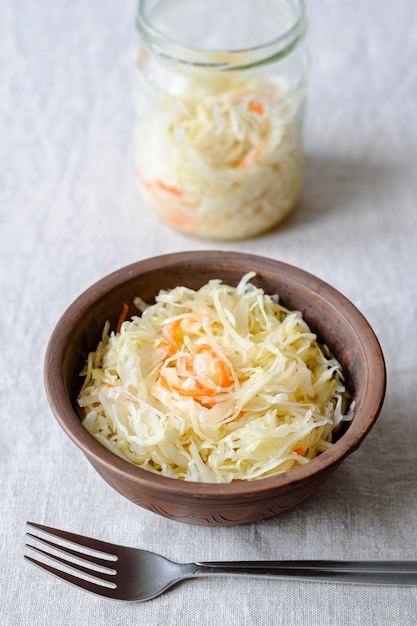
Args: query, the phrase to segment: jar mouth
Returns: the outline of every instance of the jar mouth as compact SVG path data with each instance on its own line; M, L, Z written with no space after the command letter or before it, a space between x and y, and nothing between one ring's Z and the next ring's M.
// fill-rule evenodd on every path
M147 14L147 0L139 0L136 22L136 26L145 47L158 55L172 62L211 69L215 69L223 71L241 69L247 69L268 63L275 62L287 56L300 42L304 38L306 30L306 13L304 0L298 0L293 8L294 21L283 33L260 44L245 48L218 50L204 49L196 47L189 47L177 42L153 25Z

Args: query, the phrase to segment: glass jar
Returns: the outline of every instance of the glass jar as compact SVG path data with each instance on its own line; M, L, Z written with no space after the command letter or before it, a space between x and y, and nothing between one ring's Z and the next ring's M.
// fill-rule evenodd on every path
M250 237L269 229L283 219L296 204L302 185L302 132L307 75L306 24L303 0L139 0L137 23L140 39L138 59L136 145L136 174L141 191L147 202L162 219L178 229L197 236L228 240Z

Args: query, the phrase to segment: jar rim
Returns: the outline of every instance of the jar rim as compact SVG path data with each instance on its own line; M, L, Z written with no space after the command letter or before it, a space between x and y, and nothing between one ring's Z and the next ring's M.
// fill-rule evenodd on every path
M146 47L165 59L169 61L214 70L247 69L278 60L287 56L299 43L305 37L306 27L306 17L305 0L296 0L294 23L282 34L266 42L252 47L229 50L205 50L186 46L176 42L153 25L146 15L146 0L139 0L136 21L136 26Z

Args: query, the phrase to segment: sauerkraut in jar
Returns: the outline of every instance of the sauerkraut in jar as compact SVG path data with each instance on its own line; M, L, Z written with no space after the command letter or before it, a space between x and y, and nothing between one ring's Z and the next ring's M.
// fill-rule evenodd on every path
M302 128L306 78L305 23L303 2L298 0L140 0L137 25L142 38L138 59L136 149L136 174L141 191L146 201L162 219L179 229L198 236L222 239L240 239L261 233L279 222L296 204L302 185Z

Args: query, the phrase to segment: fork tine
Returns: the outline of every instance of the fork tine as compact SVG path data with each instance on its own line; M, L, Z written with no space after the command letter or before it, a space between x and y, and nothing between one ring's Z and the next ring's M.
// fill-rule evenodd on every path
M49 540L45 538L28 532L26 536L34 539L39 542L52 547L58 550L62 553L70 555L96 565L111 569L110 564L115 563L116 559L109 560L108 558L104 558L100 556L93 555L82 552L78 550L75 550L63 545ZM29 545L30 548L34 546Z
M110 598L116 599L116 587L103 586L88 580L78 577L66 572L57 569L50 565L44 563L24 554L24 558L42 569L56 576L57 577L78 587L98 595Z
M117 546L113 544L103 541L57 529L28 521L27 524L44 532L55 537L58 537L71 542L85 547L94 550L116 557L117 555Z
M75 563L64 558L58 555L53 554L33 545L26 544L26 547L43 555L44 555L53 561L61 563L77 572L100 578L100 580L105 580L105 582L114 583L114 579L117 572L109 569L105 572L94 569L85 566L80 563ZM82 558L77 556L80 560Z

